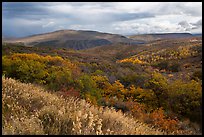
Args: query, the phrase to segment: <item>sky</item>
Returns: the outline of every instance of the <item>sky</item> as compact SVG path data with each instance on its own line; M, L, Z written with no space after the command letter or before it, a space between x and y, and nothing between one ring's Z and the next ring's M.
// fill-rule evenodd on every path
M126 35L138 34L157 33L184 33L184 32L196 34L198 33L202 33L202 2L3 2L2 7L2 35L5 37L23 37L25 36L67 29L70 30L91 30L110 33Z

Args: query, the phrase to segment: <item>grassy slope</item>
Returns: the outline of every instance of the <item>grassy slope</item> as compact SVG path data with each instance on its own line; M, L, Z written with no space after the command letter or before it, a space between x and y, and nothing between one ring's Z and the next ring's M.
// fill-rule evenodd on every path
M3 127L2 125L3 134L138 134L146 135L157 134L166 134L157 129L153 129L142 123L141 123L129 116L125 115L121 112L117 112L113 109L107 108L101 108L95 107L91 105L84 100L80 100L72 97L65 99L57 95L49 93L41 88L35 86L31 84L24 84L12 79L2 78L2 99L3 121Z

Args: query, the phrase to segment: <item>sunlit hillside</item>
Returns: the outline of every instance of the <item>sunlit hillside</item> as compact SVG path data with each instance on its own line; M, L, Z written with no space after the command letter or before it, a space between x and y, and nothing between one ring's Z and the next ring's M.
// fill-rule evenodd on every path
M66 134L70 135L81 134L86 135L93 134L102 135L119 134L154 135L167 134L161 130L150 127L145 124L140 122L132 117L124 114L120 111L116 111L110 108L96 107L88 103L84 100L79 99L72 97L66 98L66 99L57 95L49 93L40 87L35 86L31 84L24 84L15 80L6 78L2 78L2 104L3 118L2 129L4 135L11 134L29 135L30 134L44 134L53 135Z

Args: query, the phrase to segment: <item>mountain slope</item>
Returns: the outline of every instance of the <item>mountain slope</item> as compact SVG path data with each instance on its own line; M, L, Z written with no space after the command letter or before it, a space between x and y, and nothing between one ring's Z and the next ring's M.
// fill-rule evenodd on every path
M56 31L54 32L36 35L33 35L28 37L20 38L13 40L5 40L5 42L15 43L16 42L21 42L25 44L27 46L37 46L39 47L44 46L62 48L70 48L79 50L80 49L87 49L87 48L99 46L104 45L108 45L114 43L133 43L134 41L125 37L125 36L120 35L116 34L103 33L95 31L84 31L78 30L80 31L72 30L59 30L61 31Z
M165 39L170 39L179 38L183 38L192 37L193 35L189 33L160 33L156 34L150 34L134 35L129 36L127 37L138 41L147 42L158 40Z

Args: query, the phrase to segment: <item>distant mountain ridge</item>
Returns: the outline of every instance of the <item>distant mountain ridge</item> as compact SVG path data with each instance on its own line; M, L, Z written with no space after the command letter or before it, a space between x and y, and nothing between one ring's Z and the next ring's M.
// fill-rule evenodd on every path
M132 35L128 36L128 38L132 38L130 39L146 42L148 42L156 40L164 39L168 39L181 38L194 37L192 36L195 36L190 33L156 33L154 34L146 34Z
M166 39L179 38L183 38L199 36L201 35L195 35L195 36L189 33L163 33L149 34L145 34L126 36L115 34L101 32L89 30L60 30L41 34L37 34L21 38L2 38L2 42L13 43L22 43L26 46L44 47L61 48L65 48L74 49L78 50L91 48L101 46L115 44L119 44L117 43L123 44L134 45L147 43L156 40Z
M79 50L80 49L85 49L93 47L105 45L109 45L115 43L135 43L135 41L124 36L116 34L104 33L99 32L95 31L69 30L61 30L57 31L48 33L34 35L22 38L13 39L9 40L5 40L5 42L16 43L16 42L20 42L25 44L25 46L39 46L37 47L44 46L61 48L70 48Z

